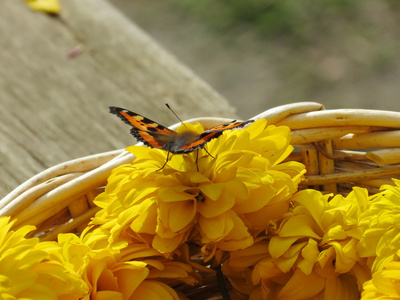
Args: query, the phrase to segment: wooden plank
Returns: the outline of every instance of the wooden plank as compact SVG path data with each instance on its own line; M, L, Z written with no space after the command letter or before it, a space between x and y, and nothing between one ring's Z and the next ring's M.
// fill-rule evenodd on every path
M61 17L56 18L32 11L21 1L4 1L0 10L0 178L0 199L20 183L41 171L64 161L92 154L123 148L135 142L129 134L129 128L114 116L108 113L108 105L121 106L142 114L165 125L175 124L178 120L165 108L164 103L168 102L183 119L206 116L215 116L235 118L235 112L228 102L174 57L161 48L158 44L105 0L63 0ZM72 50L77 56L68 57Z

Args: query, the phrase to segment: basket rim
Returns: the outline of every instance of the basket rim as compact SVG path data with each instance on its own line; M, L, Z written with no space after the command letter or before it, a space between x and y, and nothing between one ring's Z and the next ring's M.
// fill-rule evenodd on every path
M300 102L280 106L269 109L253 118L254 120L266 119L269 125L282 126L288 126L292 133L292 145L300 145L310 153L309 159L319 160L328 167L320 174L308 173L301 186L330 185L348 181L363 182L360 178L368 181L385 176L382 180L390 181L390 176L400 175L400 158L382 167L377 161L381 160L385 164L388 160L381 153L387 154L392 152L400 154L400 144L395 143L390 145L382 144L382 148L389 147L397 147L399 151L384 151L380 150L368 153L349 150L344 147L334 148L341 143L345 146L353 139L352 134L361 139L365 134L366 140L370 140L369 135L389 136L393 134L400 135L400 125L400 112L364 109L343 109L325 110L322 104L314 102ZM104 187L108 177L113 169L120 165L132 162L134 155L123 149L119 149L67 161L46 169L24 182L0 200L0 216L17 216L17 227L27 224L41 224L49 214L55 214L65 208L69 208L71 203L81 198L87 193L91 192L100 186ZM354 159L354 163L364 164L368 167L360 171L353 171L350 177L335 173L334 163L338 160L349 158ZM205 117L190 119L183 122L192 123L199 122L206 128L233 121L227 118ZM324 138L331 142L319 147L313 147L313 143L321 143L325 141L314 140L319 130L325 134ZM305 159L303 152L293 152L293 157ZM378 165L379 169L368 170L369 166L364 163L373 163ZM168 127L174 130L180 126L180 122ZM344 165L342 173L349 172ZM382 126L382 117L385 121L386 127ZM142 142L134 145L143 146Z

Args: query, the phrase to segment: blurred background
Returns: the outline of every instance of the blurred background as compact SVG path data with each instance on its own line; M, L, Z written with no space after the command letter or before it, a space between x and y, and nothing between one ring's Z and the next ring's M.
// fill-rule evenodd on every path
M186 0L108 0L151 35L165 48L186 64L224 96L235 106L240 117L246 119L274 106L301 101L314 101L324 104L326 108L359 108L400 110L400 0L365 0L361 1L345 0L314 1L310 0L204 0L200 1Z

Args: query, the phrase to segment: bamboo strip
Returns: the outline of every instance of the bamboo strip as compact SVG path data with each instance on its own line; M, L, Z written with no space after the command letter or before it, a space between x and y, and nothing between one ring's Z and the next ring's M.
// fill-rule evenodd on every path
M369 161L369 158L367 158L366 153L361 151L343 150L334 150L333 153L333 159L338 160L357 161Z
M0 210L0 216L13 216L24 209L34 201L34 200L57 187L62 185L82 175L84 173L72 173L58 176L41 183L23 192Z
M398 112L374 110L358 109L339 109L333 110L316 111L293 115L289 116L275 124L278 125L289 126L292 130L298 129L322 127L337 126L355 126L359 125L368 126L373 126L393 128L400 128L400 113Z
M76 218L88 211L90 207L87 201L86 196L84 196L80 198L70 203L72 204L68 205L68 209L71 215L72 219ZM79 227L77 228L78 232L82 232L84 230L85 226L81 227Z
M54 178L58 176L70 173L81 172L86 172L98 167L111 160L119 155L124 154L124 150L117 150L98 154L84 157L59 164L44 171L38 174L26 181L11 192L7 196L0 200L0 210L24 192L41 183Z
M14 225L14 229L28 224L37 226L53 216L55 214L65 209L68 213L69 218L72 218L68 208L68 205L73 202L84 196L85 191L81 193L73 195L65 199L61 197L53 197L53 193L46 194L38 199L40 203L35 206L36 202L31 205L26 209L19 214L15 216L17 220ZM45 207L45 210L41 210L40 207ZM76 189L71 191L76 193ZM105 184L106 180L102 183ZM58 193L57 189L54 190ZM97 182L100 184L102 182Z
M356 181L357 185L360 184L367 186L370 186L378 189L383 185L394 185L393 178L399 178L399 176L386 176L388 177L383 177L371 179L364 179Z
M95 206L94 201L96 197L96 196L104 191L104 187L99 187L95 190L89 191L85 195L90 207L96 207L96 204Z
M297 145L308 144L308 143L321 141L329 139L336 139L344 136L350 133L364 133L369 132L374 129L374 127L368 126L345 126L341 127L337 126L335 127L326 127L314 128L300 129L292 130L292 134L291 143L293 145Z
M320 170L319 169L318 153L315 147L311 145L304 145L301 150L302 150L302 160L305 166L307 171L306 175L318 175ZM316 189L319 187L315 186L314 186L308 188L312 188Z
M331 139L319 142L319 145L324 149L324 153L318 152L318 157L320 173L321 175L334 173L335 171L334 160L330 158L333 154L332 142ZM336 183L332 182L328 182L330 183L324 183L323 186L323 190L325 191L329 191L335 193L337 193L337 188ZM324 154L325 152L328 156L328 157Z
M35 225L36 229L33 233L32 231L29 236L33 236L42 233L42 234L48 232L61 225L71 220L71 216L67 206L60 211L44 221L42 223ZM29 225L29 223L28 222L23 225ZM76 233L76 230L72 232Z
M290 153L288 157L284 160L285 162L290 161L294 161L303 162L304 165L304 158L302 152L296 151L291 153ZM301 148L300 151L303 151Z
M394 131L381 131L362 134L354 135L354 134L346 136L340 139L334 140L334 145L335 149L361 149L392 148L400 148L400 133L399 129Z
M306 167L307 171L307 175L318 175L319 173L319 167L317 150L313 146L309 145L305 145L301 150L303 163Z
M344 172L349 172L361 170L367 170L376 169L378 168L376 164L367 162L357 161L335 161L335 167L337 171Z
M99 211L100 209L98 206L87 211L83 214L75 218L74 218L58 227L40 236L40 240L43 241L47 241L56 240L59 233L71 232L76 228L84 226L89 222L91 217L95 215L95 213Z
M380 166L396 164L400 163L400 148L395 148L393 149L386 149L369 152L366 153L366 156Z
M280 121L292 115L300 114L313 111L320 111L324 109L323 105L315 102L301 102L299 103L294 103L280 106L272 108L252 118L253 120L264 119L268 120L268 124L272 124L276 125Z
M115 167L125 163L131 162L134 156L131 154L122 156L118 159L114 159L95 169L59 187L40 197L24 210L14 216L18 219L14 226L18 226L29 220L29 224L35 225L39 224L52 215L56 213L69 204L77 198L83 195L88 191L92 190L103 184L105 184L107 179L111 172Z
M306 179L300 185L322 185L328 183L352 182L369 178L376 178L384 176L391 175L400 174L400 164L395 165L386 166L379 168L360 170L355 171L351 172L343 172L330 174L306 176Z
M86 197L82 197L70 203L70 205L68 205L68 208L72 217L74 217L78 216L90 208L87 202Z
M330 158L334 159L335 161L340 160L366 162L370 162L371 160L370 159L366 157L366 152L361 151L343 150L333 150L333 154ZM304 161L304 154L303 156L302 152L299 152L295 151L297 152L293 152L284 160L287 161L293 160L297 161L302 162L307 165ZM312 149L316 150L314 146L308 145L306 144L301 146L301 151L305 151L303 150L310 151Z

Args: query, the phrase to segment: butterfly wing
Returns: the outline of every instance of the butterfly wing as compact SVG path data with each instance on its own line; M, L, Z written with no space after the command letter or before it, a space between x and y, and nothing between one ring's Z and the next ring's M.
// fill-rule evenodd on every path
M186 152L190 152L195 150L199 148L204 148L205 144L209 142L213 139L218 138L226 130L237 129L242 128L248 124L253 123L255 120L250 120L242 122L234 120L230 123L219 125L211 128L205 131L200 134L193 140L189 140L187 144L183 145L180 149L181 149L181 153Z
M242 128L249 124L254 122L254 120L242 121L237 121L235 120L231 122L226 124L219 125L212 127L202 133L218 131L223 131L233 129L237 129Z
M117 107L109 107L111 113L115 114L123 121L127 124L132 126L131 133L137 140L142 142L146 145L150 147L164 150L169 148L169 144L173 143L177 134L175 131L171 130L164 126L145 117L133 112L126 109L121 108Z
M243 127L250 123L254 122L254 120L249 120L244 122L232 121L231 123L215 126L199 134L191 131L184 132L179 134L175 131L171 130L164 126L145 117L125 109L117 107L109 107L111 113L116 115L127 124L132 126L131 133L135 138L150 147L165 150L176 154L183 153L188 153L200 148L202 148L211 140L220 136L224 131Z

